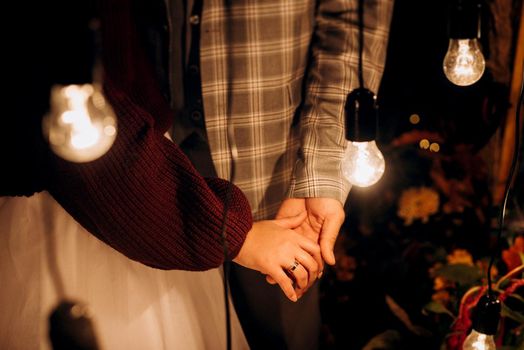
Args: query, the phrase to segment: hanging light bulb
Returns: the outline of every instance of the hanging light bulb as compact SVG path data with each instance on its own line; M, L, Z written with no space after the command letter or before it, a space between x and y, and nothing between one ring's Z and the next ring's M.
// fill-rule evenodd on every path
M358 74L359 86L348 94L345 106L345 137L348 142L343 157L341 164L342 173L352 185L363 187L371 186L377 182L383 175L385 168L385 162L382 154L376 145L377 117L378 107L376 103L376 97L374 93L364 87L363 61L364 41L364 0L359 0L358 4L359 46Z
M383 156L377 146L375 141L376 135L377 113L377 108L375 95L369 90L364 88L359 88L354 90L348 95L345 106L346 136L348 143L343 157L341 166L343 174L352 185L363 187L371 186L380 180L385 170L385 161Z
M385 168L385 161L383 156L377 146L375 141L368 142L348 142L344 155L343 162L344 166L342 168L343 175L347 178L350 183L356 186L365 187L375 184L383 175Z
M485 60L479 46L478 40L475 38L473 39L450 39L448 50L445 56L443 63L444 72L447 78L453 83L459 86L466 86L471 85L479 80L483 75L485 68Z
M99 21L86 15L85 22L80 20L71 24L70 30L77 36L68 36L68 42L74 47L64 55L67 61L57 75L55 83L51 88L50 95L50 110L44 118L42 123L44 135L47 139L52 150L59 156L69 161L76 162L87 162L95 160L107 152L114 142L117 132L117 123L115 114L111 106L104 96L102 89L102 65L100 57L100 26Z
M496 346L494 336L496 333L499 321L501 309L500 301L488 293L481 298L474 309L472 317L473 319L473 328L470 334L466 338L463 345L463 350L496 350Z
M51 90L51 102L50 111L43 121L44 133L47 137L52 150L60 157L73 162L86 162L94 160L106 153L112 145L116 137L116 117L114 111L103 95L100 83L78 85L68 85L64 86L58 85L53 86Z
M493 336L484 334L478 332L473 329L466 339L463 345L463 350L496 350L496 345Z
M449 24L449 45L443 63L443 69L446 77L453 83L459 86L466 86L471 85L478 81L482 76L485 70L485 60L480 47L478 39L480 36L480 4L475 0L455 0L450 11Z

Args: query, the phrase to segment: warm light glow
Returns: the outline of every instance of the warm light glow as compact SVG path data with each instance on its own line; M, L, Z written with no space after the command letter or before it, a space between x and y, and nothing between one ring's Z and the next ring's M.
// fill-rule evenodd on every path
M109 135L107 136L112 136L116 134L116 128L114 126L110 125L104 127L104 134Z
M51 91L51 107L50 112L44 120L44 132L48 139L52 150L61 157L67 160L75 162L86 162L94 160L106 153L112 145L116 137L116 118L110 105L106 102L99 85L93 84L83 85L54 86Z
M419 143L419 147L423 149L428 149L430 147L430 143L429 140L425 139L422 139Z
M447 78L453 83L460 86L468 86L478 81L484 73L485 67L485 59L479 47L478 40L474 38L475 39L450 39L448 50L445 56L443 64L444 72Z
M363 187L371 186L377 182L382 176L385 170L385 161L383 156L376 144L374 140L370 142L348 142L342 162L342 170L343 174L352 185Z
M100 133L96 128L91 125L87 125L82 128L80 132L73 132L71 139L71 143L72 147L79 150L86 149L95 146L98 142L100 138Z
M411 124L415 124L415 125L419 123L420 121L420 116L417 114L412 114L409 118L409 120Z
M430 151L435 152L439 152L440 148L440 145L437 143L431 143L431 145L429 147Z
M496 350L496 347L493 335L488 335L480 333L473 329L469 335L466 338L463 345L463 350Z

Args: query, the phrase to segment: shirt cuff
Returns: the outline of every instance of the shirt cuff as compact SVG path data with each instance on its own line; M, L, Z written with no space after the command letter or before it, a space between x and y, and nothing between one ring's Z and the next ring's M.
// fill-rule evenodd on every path
M324 158L319 166L314 170L307 166L303 159L298 159L294 170L294 174L292 179L286 196L289 198L329 198L337 199L344 205L349 193L351 186L342 174L340 167L340 159L328 159Z

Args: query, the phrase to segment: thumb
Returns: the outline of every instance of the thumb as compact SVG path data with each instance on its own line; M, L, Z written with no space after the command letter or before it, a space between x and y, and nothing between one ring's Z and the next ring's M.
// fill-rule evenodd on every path
M321 254L325 262L330 265L335 265L334 247L339 231L338 231L341 225L336 221L326 219L323 225L322 230L320 237L320 242Z
M304 220L305 220L307 216L307 212L306 211L302 211L302 212L296 215L283 218L276 219L274 220L276 224L287 229L293 229L301 225Z

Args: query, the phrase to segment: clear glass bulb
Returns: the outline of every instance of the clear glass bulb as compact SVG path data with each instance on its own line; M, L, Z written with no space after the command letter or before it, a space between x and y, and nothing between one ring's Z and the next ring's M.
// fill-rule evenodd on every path
M443 62L443 67L446 77L453 83L459 86L468 86L478 81L484 73L485 67L485 60L479 45L478 41L475 37L474 39L450 39L448 49Z
M48 140L52 150L59 156L69 161L76 162L88 162L98 158L107 152L112 145L116 137L116 116L111 106L104 97L100 84L85 84L81 85L53 86L51 90L50 111L44 119L43 124L44 133Z
M493 335L488 335L481 333L479 333L474 328L466 338L463 345L463 350L496 350L496 346Z
M377 182L382 176L385 170L385 161L383 156L377 146L375 141L368 142L348 142L342 161L342 173L352 185L363 187L371 186Z

